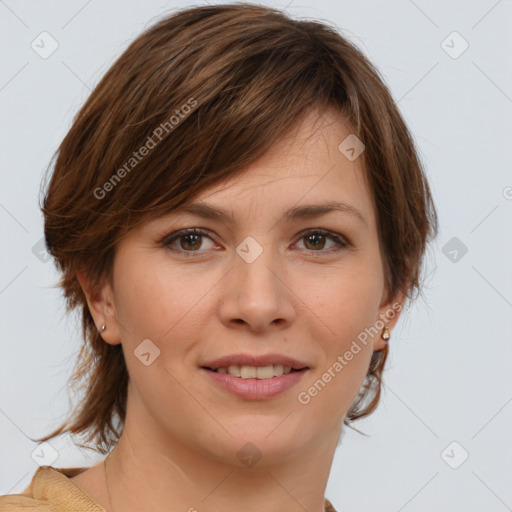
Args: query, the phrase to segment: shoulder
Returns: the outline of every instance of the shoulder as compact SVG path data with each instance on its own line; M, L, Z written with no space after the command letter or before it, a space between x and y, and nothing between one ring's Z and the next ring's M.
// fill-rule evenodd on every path
M36 475L40 474L42 468L40 467L36 472L27 488L20 493L3 495L0 496L0 512L12 512L32 510L33 511L50 511L50 504L34 498L32 494L32 487L36 478Z
M51 512L51 505L29 497L22 494L14 494L10 495L0 495L0 512L18 512L22 511L45 512Z
M54 468L50 466L40 466L35 473L29 485L23 492L16 494L9 494L0 496L0 512L16 512L20 511L45 512L65 512L71 509L77 512L105 512L103 508L68 478L75 475L88 468Z

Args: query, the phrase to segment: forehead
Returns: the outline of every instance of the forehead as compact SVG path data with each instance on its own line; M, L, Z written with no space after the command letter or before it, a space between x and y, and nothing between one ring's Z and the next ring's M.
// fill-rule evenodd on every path
M297 125L280 139L260 158L235 174L202 192L175 211L191 213L215 218L217 209L217 218L227 221L237 210L258 210L262 215L266 211L279 209L288 211L290 219L307 216L307 211L314 213L317 203L330 203L329 208L351 214L369 225L374 219L373 199L364 173L363 152L357 159L347 158L346 141L354 137L351 126L344 116L333 110L321 112L309 111Z
M179 206L151 218L120 236L120 241L130 239L142 230L148 233L161 229L170 229L170 224L179 226L181 221L212 220L224 225L233 230L260 229L268 233L279 224L297 225L305 220L312 221L321 217L350 226L367 239L378 238L374 198L368 187L364 169L363 155L350 161L338 147L352 132L351 125L342 114L332 110L321 113L310 111L260 158L226 178L200 191Z

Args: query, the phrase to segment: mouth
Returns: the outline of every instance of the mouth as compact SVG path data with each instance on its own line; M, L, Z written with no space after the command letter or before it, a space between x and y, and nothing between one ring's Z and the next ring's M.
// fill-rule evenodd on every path
M242 365L237 365L221 366L216 368L204 366L202 368L211 372L229 375L236 378L245 379L252 379L265 380L280 377L291 373L304 371L308 369L308 367L294 368L291 366L277 364L275 365L256 366Z
M246 401L256 400L260 401L276 397L298 385L310 369L309 367L300 367L295 368L289 365L269 364L262 366L254 366L230 364L232 365L215 367L209 366L201 366L200 370L215 387L232 396L234 395Z
M305 362L278 353L257 355L239 353L222 357L215 360L202 362L200 370L218 389L246 400L260 400L272 398L296 386L311 369Z

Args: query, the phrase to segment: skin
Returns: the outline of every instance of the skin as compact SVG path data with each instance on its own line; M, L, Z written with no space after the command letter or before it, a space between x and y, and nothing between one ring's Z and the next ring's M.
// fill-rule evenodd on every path
M300 404L296 395L307 389L348 350L358 335L403 301L403 295L387 299L373 200L364 180L361 158L350 162L337 147L351 133L350 126L335 110L322 112L309 111L302 121L264 156L232 178L200 194L195 200L226 209L233 214L233 224L177 213L148 222L119 241L114 261L113 280L93 296L84 273L78 276L97 326L107 324L102 339L113 345L122 343L130 378L126 421L121 439L107 460L108 490L103 462L71 479L109 511L171 510L180 511L248 511L275 510L323 512L325 489L343 421L365 377L373 350L385 348L379 330L326 386L307 404ZM286 354L306 362L310 368L297 386L269 400L245 400L214 385L199 368L202 362L237 352ZM366 225L347 213L335 211L317 218L286 221L283 213L293 206L343 200L359 210L366 220ZM201 238L181 237L172 244L175 252L157 243L163 236L192 226L210 232ZM333 253L337 246L333 239L320 237L318 243L303 231L319 227L340 234L351 247ZM147 338L160 348L160 356L145 367L133 352ZM250 235L264 251L250 264L236 253L237 246ZM248 441L256 446L262 458L252 467L245 467L236 455ZM400 315L398 310L385 324L392 330Z

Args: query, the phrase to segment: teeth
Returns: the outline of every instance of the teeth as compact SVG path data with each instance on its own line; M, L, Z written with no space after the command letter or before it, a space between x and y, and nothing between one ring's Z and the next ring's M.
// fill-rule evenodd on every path
M261 367L256 368L256 378L261 379L268 379L274 377L274 369L272 365Z
M257 368L255 367L245 366L241 366L240 369L240 376L245 379L250 378L256 378L257 374Z
M275 365L269 365L260 367L248 366L244 365L240 366L236 365L231 365L228 367L223 367L216 370L219 373L229 374L233 376L246 379L250 378L267 379L280 376L291 372L291 366Z
M235 365L232 365L228 367L227 373L228 373L233 376L238 377L242 376L241 375L240 371L240 367Z
M275 365L271 368L273 368L273 376L280 376L284 373L283 369L283 365Z

